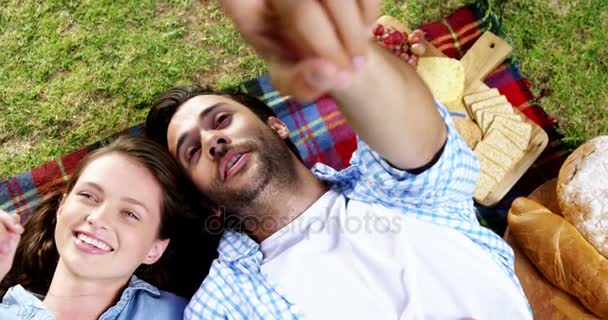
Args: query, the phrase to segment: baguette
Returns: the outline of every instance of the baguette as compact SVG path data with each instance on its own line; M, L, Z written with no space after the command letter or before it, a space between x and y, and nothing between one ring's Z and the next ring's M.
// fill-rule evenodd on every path
M531 307L533 311L534 319L569 320L596 320L600 319L588 310L574 297L550 283L526 257L514 242L511 236L507 236L507 241L512 248L515 254L515 271Z
M580 234L576 229L560 216L553 213L541 205L527 198L518 198L513 203L508 215L509 233L524 253L550 282L579 299L584 306L602 319L608 319L608 260L596 251Z

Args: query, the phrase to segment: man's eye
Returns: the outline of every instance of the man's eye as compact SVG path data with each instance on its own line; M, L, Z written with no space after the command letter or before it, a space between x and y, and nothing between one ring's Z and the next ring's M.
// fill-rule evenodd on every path
M186 157L188 162L190 162L192 159L200 149L200 147L193 147L189 149L188 150Z
M220 114L216 119L216 124L215 126L216 128L220 127L224 127L228 124L229 124L230 115L228 114Z

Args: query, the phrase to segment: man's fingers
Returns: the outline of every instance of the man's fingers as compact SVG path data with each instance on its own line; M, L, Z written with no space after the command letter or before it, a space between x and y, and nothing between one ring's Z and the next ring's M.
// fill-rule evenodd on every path
M267 61L272 60L284 60L288 61L293 59L295 53L290 51L287 43L281 39L281 35L274 35L266 34L262 36L254 36L250 37L249 41L252 45L255 50L260 56L262 58Z
M359 8L356 2L340 0L323 0L322 2L331 19L332 20L343 47L346 50L350 57L360 57L364 56L368 44L367 41L369 37L368 32L363 23Z
M378 18L380 11L380 0L357 0L360 8L361 15L364 25L368 26L372 26Z
M306 102L311 101L337 87L344 87L349 85L351 74L339 71L334 65L323 59L308 59L295 65L289 65L276 62L270 64L270 74L273 83L280 92L285 95L289 95L297 101Z
M279 24L276 15L268 5L266 0L250 0L246 1L236 0L221 0L222 11L235 23L243 39L252 46L257 53L264 59L268 59L280 56L283 50L280 43L279 32L274 32L273 26Z
M280 0L273 0L273 4L276 11L282 20L282 25L285 25L292 33L287 35L289 39L297 48L303 57L312 58L316 57L325 59L335 64L338 68L343 70L351 68L351 58L343 48L341 42L332 22L325 9L319 1L305 0L290 1Z
M240 0L221 0L220 2L223 12L231 18L239 27L239 28L256 27L256 23L246 23L251 22L251 18L260 17L254 22L259 22L259 19L264 13L268 9L265 0L248 0L244 1Z

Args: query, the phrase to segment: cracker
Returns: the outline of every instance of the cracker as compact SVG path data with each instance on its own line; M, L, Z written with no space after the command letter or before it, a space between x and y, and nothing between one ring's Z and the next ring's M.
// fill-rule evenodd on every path
M480 164L480 170L484 171L485 172L492 177L495 181L500 181L506 176L507 170L494 162L491 160L483 156L478 156L478 157Z
M492 112L510 114L514 114L513 108L510 104L506 103L507 104L503 103L504 104L499 104L486 107L478 109L474 114L475 116L475 120L479 122L481 113L486 112Z
M474 198L481 201L487 197L487 196L498 182L490 177L486 172L482 171L481 170L477 181L476 188L474 194Z
M499 97L494 97L489 99L474 103L470 107L473 114L479 109L492 106L495 105L508 103L508 100L503 96L497 96Z
M515 162L512 158L500 150L493 146L482 140L476 146L474 152L478 157L478 158L483 157L487 158L495 162L501 167L507 171L511 169Z
M482 141L489 144L498 149L501 150L515 162L515 163L522 159L525 154L524 151L519 148L512 142L507 138L505 134L498 130L493 130L484 137Z
M499 91L495 88L491 89L472 94L468 95L463 98L464 104L470 109L471 105L475 103L490 99L491 98L500 96L500 95Z
M502 132L505 136L522 150L526 151L529 145L530 140L531 136L531 124L524 123L530 127L530 131L528 131L527 135L523 135L512 130L503 123L499 123L497 124L493 124L489 130L488 129L488 134L490 134L492 130L498 130Z
M518 133L522 136L527 137L528 141L532 135L532 125L528 123L523 121L524 120L518 121L513 119L509 119L504 117L498 117L494 119L493 124L495 126L504 126L508 128L516 133Z
M515 121L521 121L521 117L519 115L515 114L496 113L492 112L484 112L483 114L482 112L481 124L480 128L481 126L482 131L485 135L494 124L495 119L500 118L506 118Z

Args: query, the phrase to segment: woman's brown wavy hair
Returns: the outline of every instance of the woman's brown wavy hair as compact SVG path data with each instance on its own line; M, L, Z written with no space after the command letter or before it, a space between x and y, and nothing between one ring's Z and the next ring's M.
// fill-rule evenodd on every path
M192 294L206 274L200 269L211 263L212 256L188 261L193 252L186 252L194 249L186 244L195 241L199 247L211 246L214 250L217 241L214 237L203 233L201 214L195 214L194 210L204 210L204 200L173 158L158 144L142 137L122 136L112 143L93 152L85 158L71 176L68 182L51 187L33 213L24 224L24 231L17 249L12 268L0 284L0 298L12 286L20 284L29 291L44 295L48 290L58 262L59 256L55 243L54 234L56 222L56 214L62 198L70 192L82 173L90 163L101 157L111 154L119 154L127 156L144 166L152 173L163 190L164 198L162 202L160 223L158 234L160 239L172 239L162 258L153 265L141 265L134 274L162 289L169 290L186 297ZM210 253L208 249L193 253L194 255Z

